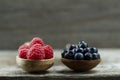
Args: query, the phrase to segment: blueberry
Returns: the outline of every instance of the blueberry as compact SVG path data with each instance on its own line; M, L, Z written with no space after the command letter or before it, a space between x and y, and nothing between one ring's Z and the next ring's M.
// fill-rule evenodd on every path
M66 49L65 48L61 54L61 55L64 59L65 54L69 51Z
M69 46L69 50L71 50L77 47L75 46L77 45L72 44Z
M71 49L68 53L66 53L64 57L68 59L73 59L74 57L74 53Z
M98 53L98 49L95 47L91 47L90 49L90 53Z
M84 57L85 57L86 60L92 60L93 59L93 55L90 53L85 53Z
M84 53L90 52L91 47L86 47L88 48L84 48Z
M80 41L78 44L79 49L80 48L84 48L88 47L88 44L84 41Z
M73 51L71 52L76 53L77 52L77 48L75 48L71 50Z
M93 59L99 59L100 57L99 53L93 53L92 56L93 54Z
M80 52L83 53L84 52L83 48L78 48L77 47L76 52Z
M77 60L83 60L84 59L84 55L81 53L77 53L74 55L74 59Z
M72 55L74 55L75 54L73 50L69 50L69 52L68 53Z

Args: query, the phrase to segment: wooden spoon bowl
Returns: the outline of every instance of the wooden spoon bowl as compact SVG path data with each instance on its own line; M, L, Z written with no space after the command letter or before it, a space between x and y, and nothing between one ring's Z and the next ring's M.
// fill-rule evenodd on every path
M101 59L91 60L75 60L62 58L61 60L66 66L75 71L81 71L79 72L88 71L91 69L95 67L100 63Z
M35 60L23 59L17 56L16 57L16 61L18 65L19 66L24 70L28 72L36 72L45 71L51 67L54 63L54 58L42 60Z

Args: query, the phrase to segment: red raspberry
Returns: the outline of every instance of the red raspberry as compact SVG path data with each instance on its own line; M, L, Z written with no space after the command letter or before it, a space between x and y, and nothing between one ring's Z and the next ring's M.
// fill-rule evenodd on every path
M41 44L41 46L44 46L44 43L42 39L38 37L35 37L35 39L34 37L30 43L30 47L31 47L35 44Z
M45 58L46 59L54 58L53 57L53 48L49 45L45 45L47 46L44 46Z
M18 49L19 56L20 58L27 59L27 54L29 49L20 49L19 51Z
M41 60L45 58L44 50L42 46L40 45L42 44L34 44L29 50L27 55L27 59L37 60Z
M24 44L20 46L18 50L25 49L29 49L29 45L28 44Z

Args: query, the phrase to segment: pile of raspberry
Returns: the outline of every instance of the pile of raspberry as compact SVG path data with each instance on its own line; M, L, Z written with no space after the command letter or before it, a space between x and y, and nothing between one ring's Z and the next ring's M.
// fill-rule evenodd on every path
M42 39L38 37L36 37L32 39L29 43L25 43L19 47L18 52L19 57L24 59L39 60L48 59L53 58L53 49L50 45L46 45Z

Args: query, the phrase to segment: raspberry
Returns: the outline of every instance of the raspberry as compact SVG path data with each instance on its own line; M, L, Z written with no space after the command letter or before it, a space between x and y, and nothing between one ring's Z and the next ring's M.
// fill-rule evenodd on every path
M45 58L44 50L42 46L40 45L42 44L34 44L29 50L27 55L27 59L37 60L41 60Z
M49 45L45 45L47 46L44 46L45 58L46 59L54 58L53 57L53 48Z
M35 44L41 44L41 46L44 46L44 43L42 39L38 37L35 37L35 39L34 37L30 43L30 47L31 47Z
M29 45L28 44L24 44L20 46L18 50L25 49L29 49Z
M18 49L19 56L20 58L27 59L27 54L29 49L20 49L19 51Z

